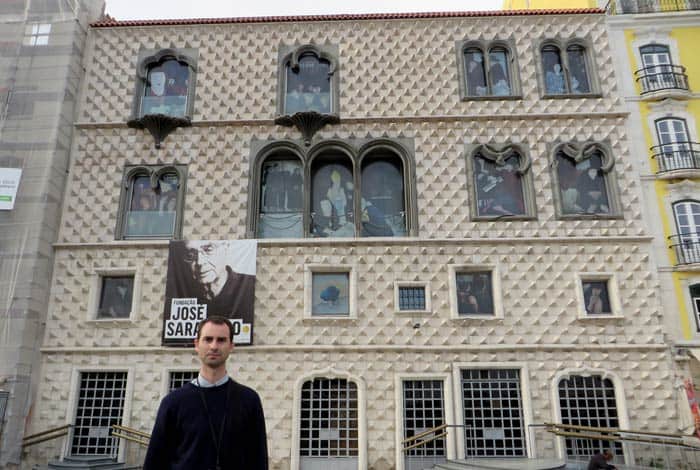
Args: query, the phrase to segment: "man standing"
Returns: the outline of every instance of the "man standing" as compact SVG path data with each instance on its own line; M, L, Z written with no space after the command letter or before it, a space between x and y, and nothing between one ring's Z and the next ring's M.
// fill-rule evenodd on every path
M612 460L614 456L610 449L605 449L602 453L598 453L592 456L588 466L588 470L613 470L618 467L607 463Z
M265 422L260 398L254 390L236 382L226 374L226 361L233 348L233 327L227 319L213 316L206 319L200 323L194 345L201 362L201 367L197 378L166 396L161 403L153 430L144 465L144 470L268 470L268 464Z

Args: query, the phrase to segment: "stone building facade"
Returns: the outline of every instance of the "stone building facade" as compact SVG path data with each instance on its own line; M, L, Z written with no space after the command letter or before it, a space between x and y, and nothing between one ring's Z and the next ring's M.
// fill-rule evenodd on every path
M229 364L232 376L258 390L265 406L272 468L403 468L402 439L439 424L457 424L430 452L449 457L562 455L567 445L537 433L531 425L550 421L672 431L675 422L674 363L666 345L647 228L641 216L640 190L625 133L626 113L618 94L603 14L596 10L521 13L380 15L182 21L94 23L89 33L85 76L56 255L42 359L41 381L31 427L35 431L81 420L68 438L68 453L111 452L115 448L103 429L114 421L149 432L160 400L174 380L199 367L191 349L162 346L169 238L221 241L258 237L253 346L238 346ZM191 119L165 136L157 149L149 131L127 127L127 120L141 117L150 82L137 83L170 59L188 70L187 105L174 113ZM141 167L156 189L165 173L177 176L179 200L167 237L129 226L136 185L134 167ZM306 131L322 118L331 123L305 136L279 118L292 108L290 82L303 79L304 68L294 69L295 57L327 68L328 87L314 114L301 109ZM285 195L286 236L278 238L263 224L284 219L265 202L272 163L301 170L302 185L294 211ZM128 278L132 295L127 314L102 315L102 296L111 278ZM334 311L336 299L320 307L314 300L323 275L339 275L345 310ZM96 389L113 392L113 416L96 404L92 422L84 402ZM318 174L344 183L343 204L319 189ZM383 197L399 208L393 221L370 210L381 205L376 187L389 187ZM597 398L576 409L572 403L590 391ZM380 162L394 169L375 176L369 165ZM26 456L29 462L44 458L39 448ZM587 174L597 187L583 188Z

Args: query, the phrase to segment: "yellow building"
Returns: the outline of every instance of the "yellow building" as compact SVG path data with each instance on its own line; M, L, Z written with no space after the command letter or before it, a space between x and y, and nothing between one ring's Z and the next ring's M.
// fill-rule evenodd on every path
M503 10L545 9L558 8L574 9L572 8L594 8L598 6L596 0L503 0Z

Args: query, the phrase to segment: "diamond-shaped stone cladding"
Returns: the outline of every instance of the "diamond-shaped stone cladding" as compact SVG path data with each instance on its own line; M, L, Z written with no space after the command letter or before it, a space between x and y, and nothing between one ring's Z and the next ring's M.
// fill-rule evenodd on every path
M562 119L476 121L374 122L363 124L343 124L320 132L317 139L381 137L411 137L415 143L416 182L419 234L422 238L476 238L574 236L635 236L644 234L638 187L623 128L624 118ZM190 239L232 239L245 237L250 165L250 143L254 140L272 140L299 137L294 130L273 126L211 126L180 129L168 137L161 150L154 150L151 137L142 131L123 128L80 129L76 134L77 145L66 196L59 240L63 242L106 242L113 241L124 165L131 164L179 163L189 166L183 224L183 237ZM471 221L465 157L465 144L486 142L519 142L531 152L537 220L476 222ZM623 219L609 220L557 220L553 197L555 189L552 179L550 148L554 142L587 139L610 142L613 151Z
M126 122L130 115L135 87L135 74L138 51L142 48L195 48L199 52L194 120L273 119L276 111L278 52L281 43L288 45L310 43L338 45L339 51L340 99L340 119L374 116L428 116L485 114L602 112L619 110L621 104L614 85L615 77L603 15L546 15L540 17L530 16L405 20L237 24L104 28L91 29L86 77L79 122ZM463 39L514 40L523 100L460 101L455 43ZM548 38L583 38L591 44L595 65L592 72L600 86L601 98L541 100L537 77L536 51L539 41Z
M656 294L656 280L649 271L649 256L644 244L593 241L589 243L543 242L532 241L520 243L441 243L382 245L347 242L292 247L263 244L258 248L254 341L256 345L417 346L540 344L588 345L594 336L602 343L611 342L639 344L661 343L663 339ZM168 250L165 245L161 248L112 248L68 250L60 249L56 252L51 302L46 329L45 347L140 347L160 345ZM303 320L304 265L352 265L358 277L357 318L352 320ZM497 265L500 275L504 318L484 320L450 319L448 265ZM140 309L132 315L133 323L88 322L87 306L91 274L107 268L139 269L142 279ZM617 278L623 320L579 320L576 292L580 287L575 274L612 272ZM423 325L418 329L412 328L416 318L394 314L394 285L395 281L422 281L430 283L433 313L417 318Z
M666 352L641 350L613 351L562 350L558 351L512 351L397 352L289 351L255 351L238 348L229 361L229 371L238 380L255 388L261 396L266 415L271 468L275 470L289 470L292 427L299 424L293 421L294 389L297 380L330 365L338 370L363 379L366 386L368 469L389 470L395 468L395 378L397 374L450 374L456 365L477 362L509 362L525 364L529 388L522 393L531 400L532 424L555 421L554 405L551 401L553 381L559 372L569 369L603 370L620 378L626 403L618 403L620 414L629 416L630 428L671 432L676 419L673 380L668 371ZM43 379L39 388L30 433L65 424L73 418L74 410L68 409L70 398L75 394L70 381L73 371L83 368L99 368L103 370L131 370L130 383L126 399L128 412L125 417L124 424L150 433L162 390L161 371L167 368L197 367L192 350L173 349L163 352L129 353L45 354L42 366ZM28 456L30 462L36 460L39 453L38 449ZM551 442L551 437L546 436L549 441L537 441L538 448ZM457 397L449 406L460 406Z

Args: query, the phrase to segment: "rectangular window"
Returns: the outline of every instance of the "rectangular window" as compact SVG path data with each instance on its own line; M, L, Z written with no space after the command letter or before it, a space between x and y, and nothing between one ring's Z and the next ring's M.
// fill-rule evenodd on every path
M346 316L350 314L350 274L347 272L334 272L330 273L314 272L312 275L312 316L323 316L327 315L331 316L340 315Z
M494 315L493 291L492 286L491 272L487 271L468 272L456 273L456 286L458 314L463 315L473 314Z
M444 424L445 418L443 384L442 380L403 380L403 389L404 431L404 440ZM425 445L408 451L407 457L424 456L446 456L446 443L444 437L429 442Z
M406 311L422 311L426 310L426 295L424 286L401 286L398 288L399 304L399 310Z
M101 279L101 286L97 316L98 319L114 318L128 318L131 312L133 296L134 276L103 276Z
M612 315L613 313L611 305L607 280L584 280L582 283L583 294L584 298L585 310L588 315Z
M0 391L0 436L2 433L2 429L4 421L5 412L7 407L7 405L9 398L9 392L4 391Z
M169 375L169 386L167 390L172 391L181 387L195 379L198 375L198 371L171 371Z
M520 371L516 369L466 369L461 371L462 400L464 409L465 447L467 457L514 457L526 455L525 436L520 385Z
M51 28L51 24L37 23L27 25L25 30L24 45L33 46L37 46L48 45Z
M126 392L127 372L81 372L79 381L78 404L75 416L71 449L71 455L95 455L116 456L119 448L119 440L110 436L110 427L115 424L121 424L122 420Z

